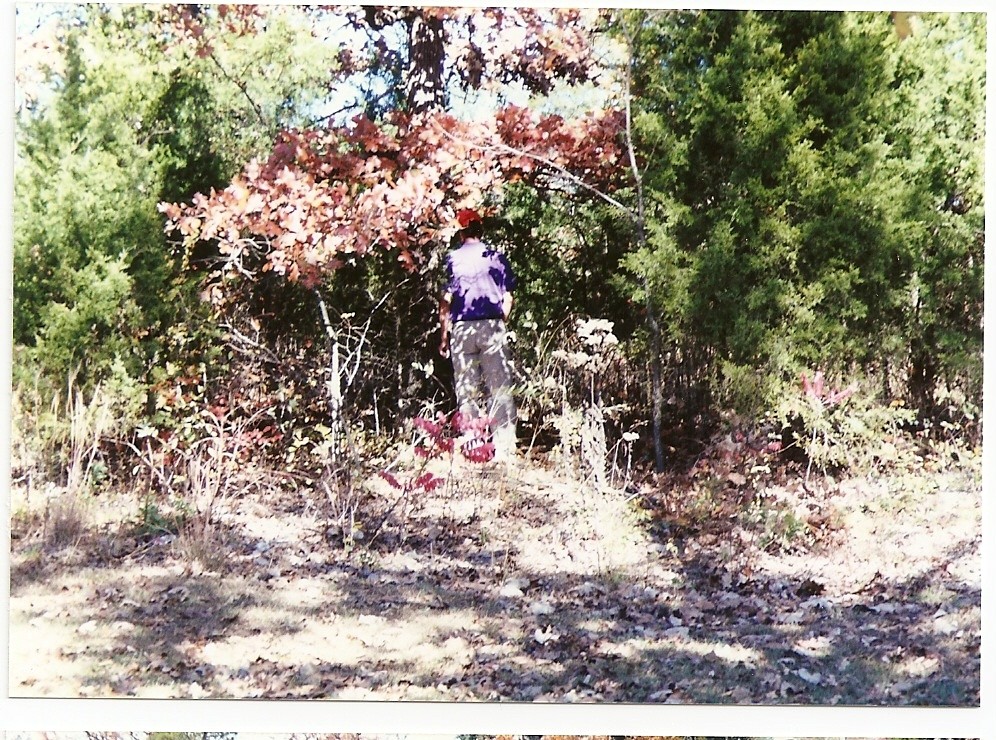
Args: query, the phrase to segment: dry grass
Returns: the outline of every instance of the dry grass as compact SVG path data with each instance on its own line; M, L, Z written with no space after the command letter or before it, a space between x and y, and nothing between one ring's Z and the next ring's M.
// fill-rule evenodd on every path
M47 548L59 549L77 546L84 536L89 526L89 505L80 494L65 491L47 500L43 528L43 539Z

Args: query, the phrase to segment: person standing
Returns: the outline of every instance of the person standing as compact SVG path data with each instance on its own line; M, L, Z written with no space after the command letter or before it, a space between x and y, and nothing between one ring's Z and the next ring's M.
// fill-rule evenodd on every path
M506 322L511 312L516 279L510 264L502 253L483 242L483 221L479 213L471 209L462 209L455 214L460 227L457 237L460 246L448 255L446 262L447 283L439 304L441 331L440 353L452 359L458 408L464 419L475 419L485 415L491 418L496 459L506 459L514 453L516 436L516 409L511 390L513 373ZM483 404L480 399L482 382L485 390Z

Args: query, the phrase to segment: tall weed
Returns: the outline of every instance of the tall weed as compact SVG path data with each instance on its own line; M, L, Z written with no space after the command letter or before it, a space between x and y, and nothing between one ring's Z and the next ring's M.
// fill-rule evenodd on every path
M144 392L142 385L128 375L122 362L115 360L107 378L95 384L88 395L77 383L75 372L69 374L63 387L49 388L40 372L35 372L30 382L18 376L12 388L12 466L15 484L23 484L28 493L48 483L73 493L84 492L107 479L107 465L102 461L104 443L130 433L138 421Z
M623 417L630 410L627 404L613 403L614 379L625 360L614 332L614 323L603 319L578 319L566 322L547 333L538 345L536 364L521 389L521 409L534 426L534 436L545 430L555 435L554 453L562 469L570 476L580 478L600 489L629 483L632 458L632 445L639 437L634 431L619 432Z
M48 388L40 372L36 372L30 381L25 381L23 373L17 376L12 388L11 448L12 484L19 493L27 510L43 511L43 539L48 546L58 548L76 544L88 528L92 506L91 495L108 481L109 467L104 458L105 444L132 427L137 416L139 389L137 382L127 376L122 363L115 363L109 377L98 383L87 394L77 383L77 373L70 373L62 387ZM44 499L36 498L39 491L44 492Z
M271 409L263 408L251 417L241 417L230 409L214 406L202 410L199 416L186 422L188 428L172 433L149 427L139 428L135 442L126 442L139 462L134 470L144 469L146 494L140 514L140 527L166 530L177 533L177 547L191 562L196 561L208 568L217 568L222 562L221 532L218 527L218 510L230 497L255 485L258 481L252 457L254 437L251 431L258 418ZM171 513L163 514L164 509L172 509Z
M784 395L774 414L784 429L790 430L790 443L802 450L807 461L807 480L814 467L821 472L847 470L857 473L867 472L876 467L895 463L900 452L896 442L904 427L916 421L916 413L898 401L883 403L866 383L855 382L845 388L829 384L821 372L816 372L812 378L804 372L799 384Z

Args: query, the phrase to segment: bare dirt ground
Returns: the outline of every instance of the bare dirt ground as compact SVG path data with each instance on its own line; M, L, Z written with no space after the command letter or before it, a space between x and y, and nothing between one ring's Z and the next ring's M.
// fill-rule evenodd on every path
M981 492L979 459L926 467L914 475L823 480L808 486L771 480L761 495L792 515L776 521L749 520L718 505L703 515L676 504L693 495L685 478L656 479L637 489L597 491L537 463L523 464L510 471L470 466L453 474L448 484L405 503L375 536L348 548L324 535L312 492L254 493L221 502L210 531L200 540L190 534L138 533L121 524L121 506L136 512L139 502L96 498L89 513L90 525L70 546L48 547L40 515L15 497L12 529L9 694L16 697L276 698L977 706L980 699ZM370 484L367 505L390 509L392 488Z

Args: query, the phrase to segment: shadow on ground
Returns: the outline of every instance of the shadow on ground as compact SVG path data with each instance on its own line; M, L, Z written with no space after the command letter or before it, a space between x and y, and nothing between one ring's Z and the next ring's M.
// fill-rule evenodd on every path
M347 552L337 543L323 543L310 553L294 547L260 550L258 540L232 526L223 532L226 561L216 572L192 573L165 541L135 556L115 557L103 551L57 564L23 556L12 558L11 605L22 612L11 624L11 640L45 640L45 624L68 619L77 642L47 644L49 658L75 665L79 687L44 690L26 666L11 667L11 695L220 697L789 704L977 706L979 702L979 589L960 582L946 570L952 561L978 557L978 537L950 543L928 569L898 580L876 577L852 593L831 593L811 578L756 572L745 578L730 578L714 548L668 554L667 542L649 540L649 567L639 570L580 573L533 570L515 543L488 543L471 519L436 515L418 531L391 530L370 547ZM530 492L517 499L547 510L556 491ZM44 591L73 581L60 597Z

